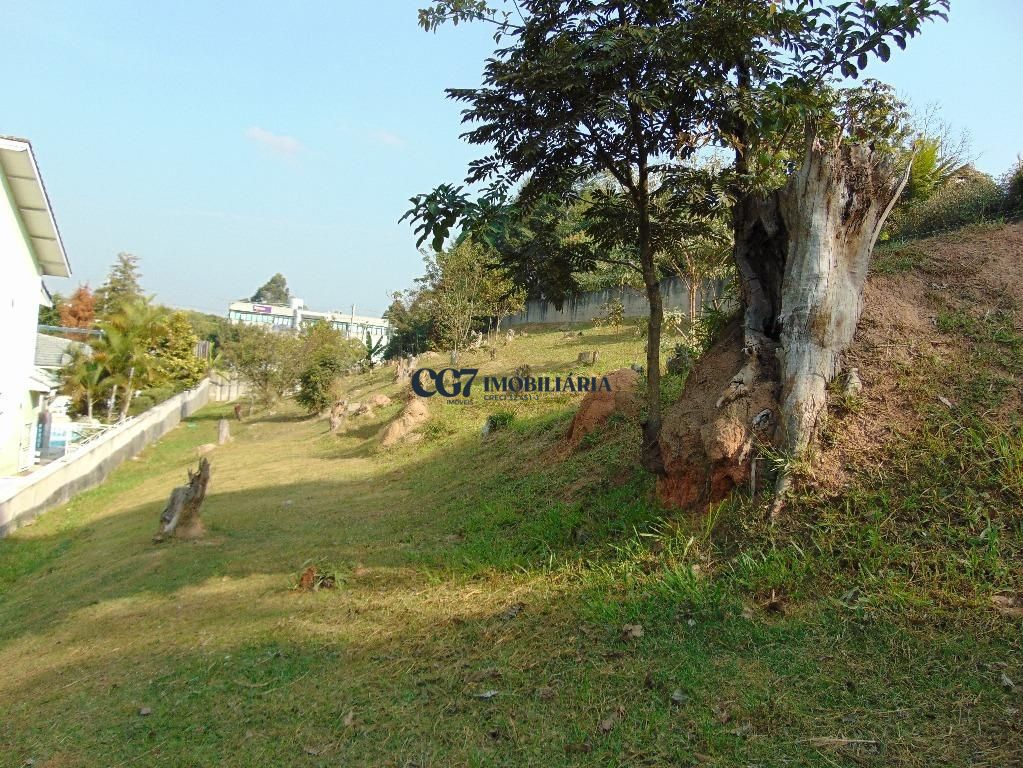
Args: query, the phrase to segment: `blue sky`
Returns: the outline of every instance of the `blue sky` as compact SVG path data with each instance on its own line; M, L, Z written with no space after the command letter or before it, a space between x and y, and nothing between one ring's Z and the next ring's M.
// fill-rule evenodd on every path
M166 304L223 313L229 301L250 294L276 270L285 273L293 292L317 309L358 307L360 313L385 309L391 291L408 287L422 269L410 228L397 222L410 196L443 181L459 181L476 150L459 142L459 107L443 98L445 86L474 86L493 42L485 25L458 26L427 35L416 26L416 11L424 0L349 2L68 2L0 0L6 30L0 52L0 70L6 74L0 105L0 132L32 139L74 272L73 281L52 281L50 289L67 292L79 281L98 286L118 251L132 251L141 258L144 287ZM1018 51L1023 15L1021 0L953 0L951 24L931 26L887 65L872 67L868 74L892 83L916 104L940 102L943 117L956 128L970 130L979 168L1000 175L1023 149L1023 102L1017 93L1023 70Z

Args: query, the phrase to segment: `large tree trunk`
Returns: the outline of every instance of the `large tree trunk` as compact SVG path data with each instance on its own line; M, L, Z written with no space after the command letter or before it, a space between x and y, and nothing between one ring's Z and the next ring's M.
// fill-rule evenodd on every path
M900 167L893 156L877 152L869 143L823 147L813 141L803 163L782 189L766 199L746 198L735 210L735 259L742 289L743 323L708 352L690 376L679 404L667 414L661 440L667 476L658 486L663 500L684 506L721 500L734 486L748 482L760 448L773 447L789 459L798 459L813 441L826 400L826 387L841 369L841 355L852 340L862 307L862 295L871 253L882 224L906 183L908 169ZM788 476L781 477L777 489L779 494L788 489Z

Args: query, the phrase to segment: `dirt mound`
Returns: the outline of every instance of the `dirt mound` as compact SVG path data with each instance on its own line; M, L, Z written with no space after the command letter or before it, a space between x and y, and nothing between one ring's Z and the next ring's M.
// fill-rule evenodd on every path
M777 361L771 349L763 349L756 368L761 374L741 383L735 378L748 362L742 348L743 334L741 323L737 321L731 324L718 342L711 347L687 380L679 401L665 412L661 434L661 446L666 475L658 481L658 495L665 503L686 508L723 499L738 485L750 483L756 444L768 445L773 442L778 421ZM741 386L742 396L736 394Z
M603 390L586 394L573 420L567 436L568 443L576 447L583 438L605 423L611 415L617 412L630 412L635 410L638 403L636 391L639 383L639 374L635 371L627 368L614 371L606 375L611 391Z
M1010 313L1015 329L1023 328L1023 224L1017 223L996 228L974 227L877 252L863 295L864 309L852 344L843 356L842 370L857 368L863 387L856 409L844 409L832 401L824 444L813 454L812 477L814 485L836 492L847 483L849 471L882 464L891 441L921 430L920 392L931 391L951 402L953 395L937 392L948 383L933 373L968 364L962 336L943 330L953 317L962 322L982 321L996 313ZM735 486L761 485L768 468L763 448L773 443L777 421L777 389L746 381L743 396L721 403L722 394L733 388L734 379L747 362L742 349L742 326L736 321L700 361L687 382L679 401L666 410L660 444L668 476L658 481L658 496L669 505L696 509L706 503L722 500ZM1003 406L1006 412L1020 409L1023 399L1018 388ZM758 369L766 372L777 363L764 356Z
M413 397L406 404L396 419L386 426L380 433L380 445L385 448L390 447L409 436L413 431L426 422L429 416L429 409L424 399L417 397Z
M379 393L371 396L368 400L368 405L375 407L384 407L390 405L393 401L387 396Z
M953 317L983 319L998 313L1008 313L1016 330L1023 326L1023 224L1017 223L997 228L970 228L907 244L892 255L884 253L875 258L875 266L888 264L892 257L914 265L902 272L870 275L864 294L864 309L855 338L844 359L846 368L858 367L863 386L860 405L854 413L833 413L835 439L818 454L813 481L826 489L838 490L847 483L849 470L879 466L884 460L883 448L894 439L910 436L922 428L918 401L922 390L935 390L934 401L940 396L953 403L952 382L933 375L935 368L945 371L951 379L971 351L960 336L942 329L944 322ZM1007 412L1018 411L1023 401L1018 388L1002 407Z

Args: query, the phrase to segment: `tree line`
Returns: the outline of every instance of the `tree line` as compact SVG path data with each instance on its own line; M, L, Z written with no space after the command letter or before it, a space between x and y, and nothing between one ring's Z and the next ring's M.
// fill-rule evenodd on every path
M131 253L120 253L101 287L94 291L82 284L66 299L58 294L53 295L53 306L40 309L39 324L59 327L66 337L80 343L73 348L70 360L60 372L62 392L72 398L73 410L90 420L101 417L110 422L126 419L132 409L143 410L177 392L195 385L207 372L208 362L196 355L199 340L188 312L171 310L156 303L142 291L138 258Z

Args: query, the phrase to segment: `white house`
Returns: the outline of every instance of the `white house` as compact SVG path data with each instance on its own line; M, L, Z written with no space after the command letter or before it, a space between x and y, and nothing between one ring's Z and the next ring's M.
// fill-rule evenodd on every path
M10 475L29 467L34 462L36 422L45 395L52 385L35 366L39 306L50 302L41 281L44 276L70 277L71 271L31 145L24 139L0 137L0 296L0 328L4 329L0 346L0 476Z

